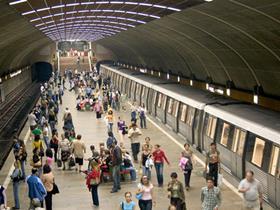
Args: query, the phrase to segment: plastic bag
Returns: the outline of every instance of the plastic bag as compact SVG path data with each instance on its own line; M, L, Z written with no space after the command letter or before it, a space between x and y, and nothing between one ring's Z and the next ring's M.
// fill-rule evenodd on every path
M221 187L223 180L223 175L219 173L218 176L218 182L217 182L219 187Z

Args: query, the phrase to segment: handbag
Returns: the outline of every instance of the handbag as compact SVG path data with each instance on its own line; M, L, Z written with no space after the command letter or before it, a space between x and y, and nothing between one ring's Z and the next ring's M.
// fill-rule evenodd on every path
M69 167L74 167L75 165L75 161L73 157L70 157L69 162Z
M59 159L57 159L57 165L59 168L62 167L62 161Z
M51 192L53 195L56 194L60 193L59 192L58 186L54 183L53 184L53 188Z
M143 194L142 193L138 193L137 195L136 193L136 199L141 200L143 196Z

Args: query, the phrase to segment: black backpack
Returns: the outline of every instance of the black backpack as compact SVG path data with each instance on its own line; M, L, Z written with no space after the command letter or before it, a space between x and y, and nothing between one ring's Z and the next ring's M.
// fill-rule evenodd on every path
M122 161L124 162L124 167L127 168L131 167L132 165L130 160L126 158Z

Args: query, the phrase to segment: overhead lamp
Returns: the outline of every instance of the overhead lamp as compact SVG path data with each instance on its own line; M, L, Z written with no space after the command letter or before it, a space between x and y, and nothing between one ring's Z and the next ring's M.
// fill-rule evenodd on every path
M168 7L166 6L154 4L153 7L165 9Z
M24 15L22 16L30 14L37 12L34 10L30 10L32 11L25 12L20 15Z
M230 88L227 88L226 91L226 95L229 96L230 96L231 92Z
M63 4L61 5L56 5L51 7L51 9L53 9L65 7L65 5Z
M177 82L180 83L180 76L177 76Z
M77 6L81 4L79 3L70 3L65 5L68 7L73 6Z
M16 0L18 1L10 2L9 5L15 5L21 3L27 2L27 0Z
M253 102L254 104L258 104L258 95L254 94L253 98Z
M167 78L169 81L170 77L169 73L167 73L167 74Z

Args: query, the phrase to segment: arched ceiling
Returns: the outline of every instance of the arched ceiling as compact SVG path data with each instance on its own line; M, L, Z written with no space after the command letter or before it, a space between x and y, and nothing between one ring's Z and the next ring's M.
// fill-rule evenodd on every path
M175 1L171 0L150 0L152 1L138 0L123 1L115 0L111 1L97 0L63 0L59 1L55 0L10 0L9 5L13 7L33 25L53 40L55 41L72 40L86 40L91 41L114 35L117 33L133 28L141 24L145 24L151 21L173 13L185 8L206 2L203 0L179 0Z
M207 77L210 77L214 83L219 84L226 85L227 81L232 81L237 88L252 91L255 85L262 86L265 93L269 95L280 97L280 0L214 0L213 1L186 9L180 12L169 15L160 19L108 38L96 42L112 50L119 60L133 64L140 64L150 67L159 68L177 74L189 77L193 74L197 79L205 81Z

